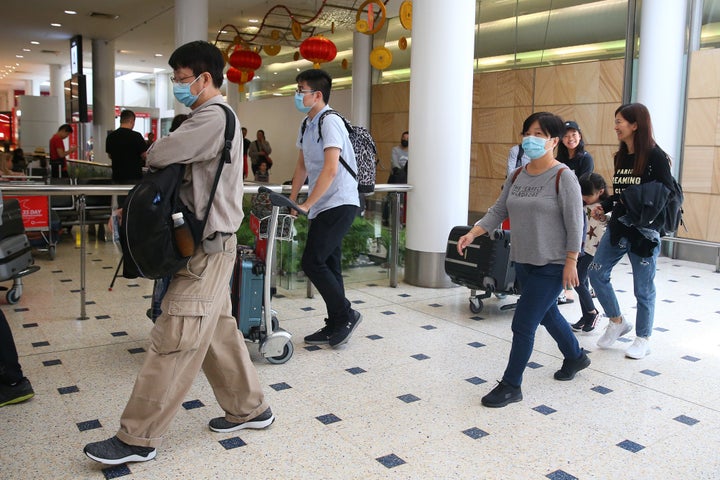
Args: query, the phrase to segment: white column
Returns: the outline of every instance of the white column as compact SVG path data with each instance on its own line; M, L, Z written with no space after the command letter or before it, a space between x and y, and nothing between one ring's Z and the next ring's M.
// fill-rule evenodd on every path
M643 0L641 10L640 39L640 52L638 63L637 101L647 106L651 115L655 137L661 147L674 159L679 159L683 119L683 106L685 93L683 87L686 61L684 52L688 6L686 1Z
M199 40L208 41L208 0L175 0L175 46L179 47L189 42ZM174 101L174 110L176 114L189 112L191 110L175 100Z
M352 75L352 109L351 122L355 125L362 126L366 128L370 128L371 102L372 93L371 74L371 67L368 60L373 44L373 36L355 32L353 34L353 52Z
M40 82L36 79L29 79L25 81L25 94L31 96L40 96Z
M155 105L159 111L159 118L166 118L174 116L174 111L170 108L173 105L168 105L168 100L171 93L171 86L169 78L170 74L166 72L156 74L155 79Z
M66 123L65 108L65 102L64 81L66 80L65 76L66 72L62 65L53 64L49 66L50 70L50 95L58 98L58 103L57 120L58 126ZM69 78L69 71L67 71L68 80Z
M230 82L225 77L224 82L226 89L226 100L230 107L237 113L241 102L244 98L244 92L242 93L240 92L237 84Z
M105 151L105 143L108 132L114 130L115 126L115 58L114 41L109 41L97 39L92 39L92 83L93 89L92 104L93 116L92 129L94 158L96 162L108 164L111 163Z
M454 0L450 9L446 3L429 0L416 0L413 4L413 37L411 57L409 132L410 139L408 173L408 183L415 187L408 195L405 282L424 287L445 287L453 285L444 272L444 258L448 234L453 226L467 224L471 136L474 42L475 0Z

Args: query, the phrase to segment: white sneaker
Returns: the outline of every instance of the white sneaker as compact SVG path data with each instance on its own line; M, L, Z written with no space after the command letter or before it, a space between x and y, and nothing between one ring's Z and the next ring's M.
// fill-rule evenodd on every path
M609 348L620 337L626 334L632 330L633 325L626 321L624 317L622 317L622 323L616 323L609 321L605 331L601 337L597 340L597 346L601 348Z
M649 342L648 338L638 336L630 347L625 352L626 357L634 359L642 359L650 353Z

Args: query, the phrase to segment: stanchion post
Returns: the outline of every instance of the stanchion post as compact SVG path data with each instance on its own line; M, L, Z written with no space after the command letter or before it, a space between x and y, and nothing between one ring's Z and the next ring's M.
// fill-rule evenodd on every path
M85 231L86 199L84 194L80 194L78 198L78 205L80 224L79 226L81 239L80 246L80 297L81 301L80 308L80 316L77 320L85 320L89 318L86 313L86 281L85 277L86 261L86 238Z
M391 192L390 203L391 210L390 215L391 238L390 247L388 254L388 260L390 271L390 287L396 288L398 284L399 233L400 225L400 205L401 193L397 192Z

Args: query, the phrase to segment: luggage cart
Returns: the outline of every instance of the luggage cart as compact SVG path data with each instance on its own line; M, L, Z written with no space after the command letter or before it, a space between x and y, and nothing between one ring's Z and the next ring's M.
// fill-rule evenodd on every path
M53 231L51 204L50 196L6 196L6 198L16 198L20 204L22 214L22 218L26 233L34 233L38 234L38 238L41 242L40 246L34 244L34 239L32 235L27 235L31 245L41 252L47 252L50 259L54 260L56 256L56 251L57 239ZM46 183L30 180L22 182L22 184L33 185L43 185ZM17 185L20 182L12 182Z
M258 219L258 238L263 241L264 258L256 253L243 251L241 246L238 253L232 287L233 297L233 312L238 322L238 327L246 340L259 343L260 354L269 362L275 364L285 363L293 356L294 348L290 333L279 327L277 312L272 310L272 274L276 240L281 241L292 241L294 216L280 212L281 208L296 209L297 205L286 197L276 193L265 187L260 187L258 192L269 196L272 207L271 215ZM262 295L258 290L262 284Z

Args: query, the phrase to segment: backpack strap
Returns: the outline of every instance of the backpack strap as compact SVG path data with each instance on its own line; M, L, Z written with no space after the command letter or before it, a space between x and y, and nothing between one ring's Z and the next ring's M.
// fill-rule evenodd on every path
M200 235L202 236L206 225L223 168L226 163L231 163L231 150L235 132L235 117L229 107L223 104L213 104L219 106L224 110L226 117L226 122L224 136L224 144L219 164L210 193L205 215L200 228Z
M518 153L516 159L515 168L523 167L522 166L522 158L524 154L524 150L521 144L518 147Z
M338 112L330 108L321 114L318 120L318 133L319 135L318 142L322 141L322 123L325 116L329 114L334 114L340 117L345 125L349 135L353 132L352 127L348 121ZM358 178L356 172L352 170L342 157L341 155L338 160L357 182ZM308 116L303 121L301 128L301 135L300 142L301 144L307 126Z

